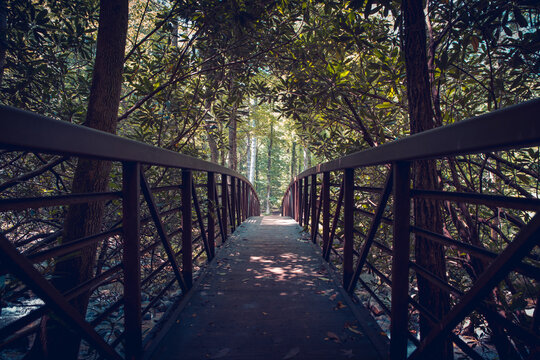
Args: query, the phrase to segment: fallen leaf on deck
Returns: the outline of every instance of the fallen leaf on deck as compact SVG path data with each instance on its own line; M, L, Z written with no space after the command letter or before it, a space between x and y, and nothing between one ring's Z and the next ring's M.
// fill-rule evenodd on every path
M230 352L230 348L224 348L222 349L213 356L209 358L211 359L217 359L221 358L225 356Z
M352 332L358 334L363 334L358 330L357 330L355 326L349 325L347 325L346 328Z
M333 294L332 297L331 295L329 299L332 301L336 299L337 295L337 293Z
M300 348L298 347L296 347L292 349L281 359L286 360L290 359L297 355L300 351Z
M327 331L327 334L328 338L334 341L339 343L341 342L339 337L338 335L334 333L329 331L328 333Z
M266 316L267 315L269 314L265 312L262 312L262 314Z
M343 308L348 307L345 305L340 301L339 300L337 304L334 308L334 310L342 309Z
M347 357L350 358L354 357L354 355L352 349L346 350L342 349L341 351L342 355Z

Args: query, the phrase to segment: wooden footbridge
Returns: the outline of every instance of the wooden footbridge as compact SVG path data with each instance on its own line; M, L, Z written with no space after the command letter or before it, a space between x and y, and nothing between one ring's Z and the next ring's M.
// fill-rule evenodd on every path
M434 190L418 189L411 181L411 168L427 158L439 161L441 167L461 159L480 154L477 174L501 172L489 160L514 171L518 180L538 184L539 169L526 167L505 154L540 145L540 100L535 100L413 136L312 167L294 179L283 197L282 216L260 216L259 200L251 184L241 175L221 166L101 132L4 106L0 107L2 162L0 256L2 307L26 307L14 317L0 322L0 358L30 356L47 336L51 319L60 324L68 342L81 340L80 358L137 359L429 359L450 342L459 356L475 359L490 358L496 351L510 359L536 359L540 350L539 270L540 200L510 178L501 181L511 190L488 194L465 183ZM501 243L497 250L482 245L484 228L444 228L443 233L434 233L416 224L412 205L417 198L448 206L450 216L464 217L476 208L476 223L485 225ZM69 181L77 159L105 160L112 162L109 191L88 193L71 192ZM106 221L100 230L76 239L64 238L61 224L68 206L90 207L102 203ZM443 251L449 272L439 275L420 265L419 255L411 245L414 235L437 245ZM417 277L450 296L450 306L442 314L419 301ZM91 275L70 289L62 287L60 264L91 259ZM492 354L462 331L466 322L477 322L494 341ZM419 335L418 322L430 323L430 332ZM89 304L84 314L78 310L81 298ZM47 356L53 359L56 349L49 346ZM495 214L487 219L477 209ZM447 205L458 204L459 212ZM539 157L534 148L528 154Z

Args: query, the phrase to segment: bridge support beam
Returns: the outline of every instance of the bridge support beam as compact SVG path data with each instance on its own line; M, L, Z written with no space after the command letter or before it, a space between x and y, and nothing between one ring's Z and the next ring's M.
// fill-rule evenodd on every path
M315 174L311 176L311 195L310 193L311 199L310 203L311 205L311 238L314 243L316 243L316 238L318 230L318 219L316 219L317 209L316 199L317 187L317 175Z
M182 273L187 288L190 289L193 283L192 256L192 172L189 170L182 170L182 190L181 194L182 204L182 261Z
M221 204L222 210L221 214L222 220L222 243L226 242L228 234L228 220L227 222L228 214L228 194L227 179L227 175L223 174L221 176Z
M304 193L303 200L303 224L306 228L309 224L309 196L308 192L309 188L308 183L309 178L307 176L304 180L303 195Z
M231 210L230 208L231 216L231 232L234 232L236 228L236 182L234 177L231 177L231 191L230 200Z
M215 212L215 176L213 172L208 172L207 177L207 190L208 206L207 225L207 229L208 235L207 235L210 253L209 256L209 260L212 260L215 254L215 220L214 216Z
M344 171L344 233L343 266L343 287L347 290L353 276L353 255L354 233L354 169L349 168Z
M321 200L323 224L323 256L326 261L330 260L329 259L330 250L329 247L331 246L330 241L330 172L324 172L323 176Z
M122 221L123 229L123 259L122 259L124 271L124 316L125 338L125 358L131 360L141 359L142 349L141 306L140 254L139 245L139 239L140 223L139 219L140 209L140 163L123 163L123 217Z
M410 164L407 162L397 162L393 164L394 174L394 215L392 271L391 314L391 336L390 357L392 360L407 359L408 310L408 297L409 283L408 279L409 267L410 237Z

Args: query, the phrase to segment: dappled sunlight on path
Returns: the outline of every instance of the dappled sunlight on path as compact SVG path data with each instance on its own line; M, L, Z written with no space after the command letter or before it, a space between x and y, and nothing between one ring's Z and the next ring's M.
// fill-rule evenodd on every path
M231 240L224 245L188 304L183 310L161 347L155 355L155 359L332 359L359 358L360 353L362 359L378 359L379 355L368 338L341 294L336 288L319 256L294 220L278 216L252 217L238 228Z

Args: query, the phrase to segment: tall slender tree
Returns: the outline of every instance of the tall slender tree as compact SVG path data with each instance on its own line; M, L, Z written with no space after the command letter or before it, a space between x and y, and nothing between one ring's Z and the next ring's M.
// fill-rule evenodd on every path
M266 213L270 213L271 211L271 181L272 155L274 136L274 126L273 122L271 122L270 127L270 131L268 143L268 148L267 171L267 181L266 204Z

